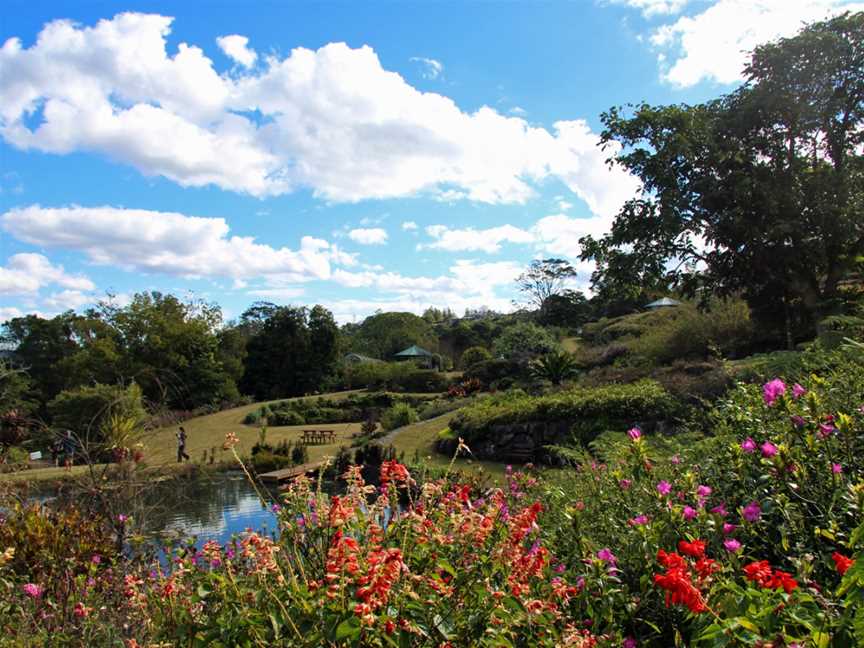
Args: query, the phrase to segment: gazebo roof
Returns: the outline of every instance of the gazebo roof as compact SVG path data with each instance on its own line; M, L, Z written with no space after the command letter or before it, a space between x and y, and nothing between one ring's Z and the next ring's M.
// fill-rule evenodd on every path
M654 301L646 305L645 308L672 307L681 305L681 302L667 297L662 298Z
M395 357L407 358L412 357L431 357L434 355L432 353L416 345L413 345L395 354Z

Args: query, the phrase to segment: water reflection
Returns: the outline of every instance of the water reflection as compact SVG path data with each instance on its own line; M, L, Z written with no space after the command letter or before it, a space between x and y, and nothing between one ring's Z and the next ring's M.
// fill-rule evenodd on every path
M242 473L227 473L206 478L174 480L153 491L154 505L148 510L147 519L138 521L149 533L162 533L181 537L196 536L199 546L209 539L224 543L232 536L249 528L266 533L276 533L277 527L275 515L268 506L262 503L255 490ZM276 502L275 493L264 493Z

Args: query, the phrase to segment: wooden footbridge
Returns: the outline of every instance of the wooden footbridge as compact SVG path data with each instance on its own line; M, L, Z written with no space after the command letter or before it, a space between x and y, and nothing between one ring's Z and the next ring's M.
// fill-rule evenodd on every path
M303 475L312 477L316 476L319 470L324 463L323 461L317 461L294 466L259 474L258 477L262 482L269 483L279 483L285 481L289 481Z

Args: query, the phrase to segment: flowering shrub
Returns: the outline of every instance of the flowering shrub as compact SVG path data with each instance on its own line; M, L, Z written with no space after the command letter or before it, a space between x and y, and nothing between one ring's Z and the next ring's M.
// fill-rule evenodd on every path
M647 646L852 646L864 644L864 528L860 513L864 508L864 410L846 409L835 391L843 385L814 378L795 384L741 387L713 413L717 434L665 458L655 456L649 436L634 427L606 453L605 462L587 460L576 468L542 473L508 471L503 487L484 488L448 476L418 484L407 467L393 460L382 462L378 486L365 483L358 467L348 469L344 494L327 496L303 478L291 484L278 504L279 539L248 530L228 543L182 544L160 561L112 559L101 563L78 551L62 587L45 581L39 563L17 564L20 535L5 536L0 546L0 623L22 645L107 645L123 639L128 647L151 645L230 646Z

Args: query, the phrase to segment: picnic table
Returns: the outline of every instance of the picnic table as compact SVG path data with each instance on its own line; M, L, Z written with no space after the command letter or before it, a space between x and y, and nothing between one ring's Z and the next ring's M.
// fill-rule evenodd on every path
M321 430L309 429L302 431L301 442L308 445L312 444L333 443L335 440L335 431L331 430Z

